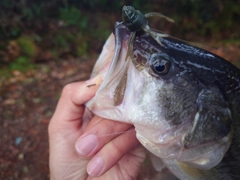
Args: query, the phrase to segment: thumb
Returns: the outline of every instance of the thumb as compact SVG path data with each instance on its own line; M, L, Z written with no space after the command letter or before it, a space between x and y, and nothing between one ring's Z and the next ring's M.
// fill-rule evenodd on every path
M49 127L49 131L58 131L59 133L59 129L67 129L72 130L72 128L76 128L77 124L81 123L81 119L84 113L85 108L84 103L91 99L95 94L99 86L99 83L97 84L94 82L99 82L100 76L96 76L96 77L88 81L83 81L69 84L64 87L60 98L58 103L54 114L50 122Z

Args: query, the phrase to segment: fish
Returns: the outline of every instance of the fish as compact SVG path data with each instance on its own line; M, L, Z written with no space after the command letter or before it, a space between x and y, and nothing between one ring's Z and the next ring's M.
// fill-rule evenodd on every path
M166 167L177 179L201 180L209 179L213 180L240 179L240 69L224 59L210 52L149 28L147 21L141 21L139 28L130 29L126 21L116 23L113 33L106 42L93 70L92 76L100 75L102 79L101 85L93 98L86 105L91 112L101 117L127 123L133 124L136 131L136 137L145 148L154 155L155 167L160 166ZM124 15L129 14L128 7L124 7Z

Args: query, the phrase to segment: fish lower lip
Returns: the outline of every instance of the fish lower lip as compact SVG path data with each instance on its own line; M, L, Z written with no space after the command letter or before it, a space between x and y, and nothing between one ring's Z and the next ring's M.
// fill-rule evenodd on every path
M130 34L130 32L127 27L122 24L124 23L118 22L115 25L114 32L113 32L115 36L115 49L113 57L111 64L109 68L108 75L106 76L112 76L117 69L119 69L123 66L123 62L122 62L118 59L124 54L123 51L127 49L128 43L127 44Z
M128 38L131 32L130 32L126 26L124 26L122 22L116 22L115 25L113 32L113 34L114 34L117 41L121 41L125 39L126 37Z

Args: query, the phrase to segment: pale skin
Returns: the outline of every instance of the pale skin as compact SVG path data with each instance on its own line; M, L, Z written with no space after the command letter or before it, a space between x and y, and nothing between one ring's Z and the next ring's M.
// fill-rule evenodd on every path
M91 121L83 117L85 109L84 103L91 99L95 94L98 87L97 85L88 87L87 86L94 83L94 80L89 80L70 84L64 87L55 112L50 122L49 127L50 157L49 167L50 165L50 174L51 180L55 180L76 179L80 180L87 179L102 179L106 180L119 179L136 179L141 164L145 158L145 151L136 138L134 128L132 125L106 119L96 116L95 115Z

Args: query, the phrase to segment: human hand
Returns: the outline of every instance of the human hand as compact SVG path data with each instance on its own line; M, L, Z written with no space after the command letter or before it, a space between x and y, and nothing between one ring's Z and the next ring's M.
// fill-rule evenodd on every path
M49 127L50 155L50 173L51 179L57 180L64 179L124 179L132 179L136 178L141 162L145 159L145 153L143 147L141 146L136 138L134 129L132 125L105 119L96 116L90 121L89 121L83 117L85 109L84 103L91 99L94 95L98 87L99 86L93 86L87 87L87 85L95 83L93 81L80 82L69 84L64 88L55 112L50 122Z

